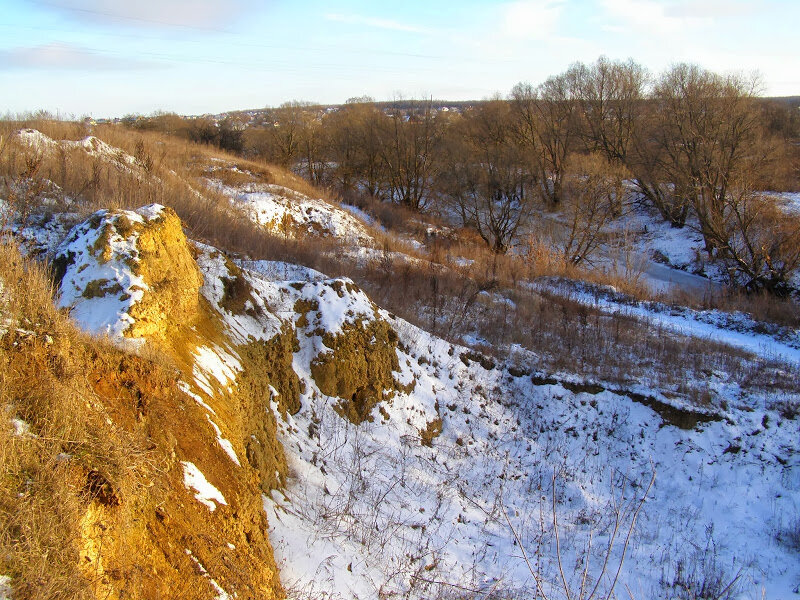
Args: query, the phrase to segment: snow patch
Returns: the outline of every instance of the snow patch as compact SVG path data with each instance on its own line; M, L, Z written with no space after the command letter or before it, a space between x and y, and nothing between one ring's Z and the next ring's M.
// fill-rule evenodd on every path
M31 433L29 424L23 420L18 418L12 418L11 423L14 429L14 434L19 437L37 437Z
M11 577L4 575L0 575L0 600L12 600L12 596Z
M220 429L216 423L207 415L206 416L213 429L215 430L217 442L223 450L237 466L241 466L240 462L231 442L223 437Z
M226 186L212 181L210 184L217 188L245 211L253 221L276 233L290 237L295 237L297 232L314 237L334 237L344 242L361 245L374 246L375 241L363 222L344 209L338 206L321 199L314 199L284 187L272 184L250 184L240 188Z
M327 279L327 276L313 269L295 264L277 261L258 260L260 261L237 261L237 265L246 270L257 273L265 280L277 282L286 281L318 281Z
M231 600L230 595L212 578L204 566L187 547L185 552L195 564L202 575L208 579L209 583L214 589L217 595L215 600Z
M196 499L212 511L216 510L218 504L227 505L225 498L219 490L206 480L204 474L191 462L183 461L181 462L184 473L184 484L187 489L194 490Z
M70 309L70 316L86 331L95 335L107 335L116 341L140 346L145 341L124 338L124 334L135 321L130 314L131 308L143 298L149 287L141 276L135 273L132 266L139 259L138 242L140 230L133 225L142 225L160 217L163 206L150 204L136 211L116 211L100 210L82 223L74 227L56 250L56 260L68 261L68 267L61 282L58 307Z
M22 142L30 147L42 152L52 152L60 148L66 150L83 150L90 156L102 159L115 165L119 168L135 174L139 167L139 162L136 158L119 148L110 145L94 136L89 136L78 141L63 140L57 141L34 129L23 129L16 133L17 138Z

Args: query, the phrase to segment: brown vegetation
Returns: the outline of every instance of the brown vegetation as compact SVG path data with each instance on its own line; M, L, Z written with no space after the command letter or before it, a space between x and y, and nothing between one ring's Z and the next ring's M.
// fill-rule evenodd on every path
M294 101L266 113L264 126L247 129L243 153L261 156L304 174L315 184L334 189L350 202L360 194L399 204L415 210L452 211L466 227L474 228L494 252L505 253L518 242L517 233L533 221L534 208L562 211L578 205L590 229L602 229L606 211L584 210L586 195L579 192L584 174L575 156L604 156L611 179L624 172L643 198L675 227L696 226L705 239L708 258L729 269L731 283L746 289L784 295L790 291L787 284L797 269L797 223L779 228L770 201L753 199L755 189L796 189L798 185L798 119L790 107L756 98L757 82L737 76L722 76L693 65L678 64L655 78L634 61L613 61L603 57L591 64L578 63L538 85L523 82L514 87L507 101L499 98L464 107L460 114L434 111L430 102L377 104L366 98L356 98L333 111ZM620 216L624 199L617 189L611 217ZM140 122L154 124L164 115Z
M361 207L377 217L391 231L374 236L384 242L383 257L377 262L360 263L336 251L337 240L314 241L267 234L232 205L228 198L202 186L196 177L229 173L263 182L278 182L315 197L325 194L306 183L299 185L295 176L274 167L246 161L202 147L148 133L132 133L122 128L97 128L108 142L136 151L137 141L143 139L146 153L153 155L159 147L164 154L149 178L138 179L135 185L147 189L148 202L155 200L175 208L192 238L206 241L235 255L292 261L309 266L332 276L346 275L356 280L379 304L434 333L457 341L477 324L480 333L499 348L516 341L541 355L547 368L574 367L601 377L629 378L659 370L659 380L672 383L685 379L674 359L688 347L698 374L711 365L733 362L733 373L747 370L740 357L731 357L728 349L714 348L704 342L675 339L647 329L640 322L604 316L559 296L543 296L519 287L521 282L544 276L562 276L608 284L635 297L646 297L634 264L629 271L602 273L571 264L545 238L529 235L513 255L497 255L468 230L449 229L427 215L417 215L402 207L359 195ZM679 301L701 308L755 309L756 316L792 324L798 312L792 303L749 297L732 300L720 295L696 298L684 296ZM425 252L413 252L393 235L398 232L425 240ZM510 299L515 303L480 303L481 292ZM610 192L600 167L597 187L601 199ZM125 173L114 172L116 186L134 185ZM395 248L418 259L410 263L391 253ZM456 266L450 257L474 260L469 266ZM9 154L2 154L0 164L10 165ZM20 151L13 164L21 164L25 153ZM588 347L607 348L607 352L589 352ZM46 132L49 125L42 122L38 127ZM650 357L640 361L642 351ZM133 197L144 195L140 189Z
M342 399L337 408L341 415L356 424L372 419L371 410L383 400L390 399L395 387L393 372L399 370L397 355L397 335L385 320L377 319L369 322L359 321L351 325L345 325L341 333L334 335L327 333L323 335L322 344L331 350L319 354L311 364L311 373L318 388L324 394Z
M281 590L266 531L267 526L253 472L235 467L217 445L203 409L177 389L177 372L162 361L128 355L104 343L83 337L53 306L50 281L41 265L21 258L12 246L0 247L0 279L4 285L2 316L4 334L0 338L0 405L3 411L0 420L0 570L11 577L15 598L215 598L218 594L210 580L242 598L281 596ZM222 492L229 504L211 513L184 487L181 461L193 461ZM235 548L219 548L221 537Z

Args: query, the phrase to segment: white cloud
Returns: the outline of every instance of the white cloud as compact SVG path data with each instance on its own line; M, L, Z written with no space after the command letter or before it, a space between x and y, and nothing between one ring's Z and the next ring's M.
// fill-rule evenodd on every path
M436 32L432 29L404 23L393 20L357 15L347 15L334 13L325 15L325 20L336 22L363 26L365 27L412 33L425 34L431 34Z
M123 24L140 27L185 27L215 30L225 25L248 9L258 5L254 0L33 0L40 7L64 13L77 20L99 23Z
M564 5L564 0L520 0L502 5L504 32L508 35L520 38L542 39L556 37L558 24Z
M726 0L683 0L669 4L665 8L664 13L666 17L681 18L716 18L737 17L758 12L761 2Z
M52 43L31 47L19 47L0 51L0 64L6 69L16 69L81 70L115 70L136 69L151 66L151 63L120 57L100 51L65 43Z
M691 14L679 15L669 15L665 4L652 0L602 0L601 5L606 13L606 18L610 20L606 25L606 30L616 30L620 27L629 28L632 33L652 37L662 37L671 36L682 32L687 28L704 24L707 20Z

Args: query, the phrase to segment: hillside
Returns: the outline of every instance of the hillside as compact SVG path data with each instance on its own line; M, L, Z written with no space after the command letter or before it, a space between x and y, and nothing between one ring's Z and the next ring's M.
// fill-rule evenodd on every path
M158 136L133 134L108 125L89 133L67 123L6 124L0 149L3 244L0 260L2 488L0 492L0 598L599 598L790 598L800 586L799 329L786 306L705 299L685 287L691 239L658 237L650 220L641 248L658 242L664 271L642 270L634 278L603 270L558 269L539 255L497 257L447 221L378 208L345 206L286 171Z

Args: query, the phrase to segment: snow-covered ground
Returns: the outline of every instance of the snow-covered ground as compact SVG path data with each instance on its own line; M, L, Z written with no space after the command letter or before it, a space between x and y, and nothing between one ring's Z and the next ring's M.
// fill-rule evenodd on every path
M81 150L90 156L100 159L114 165L121 170L134 174L139 174L141 167L139 161L133 156L118 148L110 145L94 136L88 136L78 141L62 140L55 140L35 129L23 129L16 133L17 138L24 144L42 153L48 153L60 150L70 151Z
M401 393L372 414L375 420L356 426L341 418L332 408L335 400L322 395L308 379L301 411L281 426L282 442L289 451L291 473L287 489L266 499L272 539L285 581L294 597L373 598L398 596L427 598L448 590L509 591L532 594L538 577L549 598L565 597L559 577L552 508L554 494L562 560L574 596L590 535L592 543L589 579L600 577L603 558L619 519L610 565L600 581L601 590L610 587L634 513L654 470L657 475L633 530L618 589L628 586L636 598L676 598L670 584L693 576L696 586L718 577L723 587L737 576L737 597L756 598L787 597L800 582L800 557L778 539L800 509L800 476L797 452L798 421L782 417L774 397L742 394L720 374L710 384L714 393L728 400L727 409L690 429L681 429L649 407L675 404L655 390L586 390L554 379L513 375L501 368L487 370L468 353L397 319L391 321L405 349L399 352L402 380L416 382L412 393ZM442 433L427 448L407 417L416 410L431 413L431 404L442 420ZM533 563L532 574L522 555L520 543Z
M718 592L734 579L735 598L787 598L800 583L800 556L786 542L800 509L800 460L796 452L800 421L793 417L798 400L793 395L740 389L723 373L712 373L707 383L715 402L711 408L692 408L653 388L622 389L536 374L537 358L522 348L515 355L515 370L493 365L470 350L452 345L378 309L360 292L302 267L258 261L238 263L253 291L251 311L233 315L219 307L224 293L222 278L232 276L223 254L198 243L198 263L203 274L203 294L223 318L230 341L226 347L211 344L197 348L194 378L187 385L200 402L233 383L241 367L235 347L252 339L269 339L287 322L299 330L293 368L304 384L299 413L279 419L280 435L291 468L285 488L264 499L272 542L290 598L426 598L460 592L534 594L538 586L551 599L576 595L582 574L601 591L630 589L634 598L674 598L681 587L718 585ZM340 332L345 323L378 318L386 320L399 336L397 381L405 387L373 410L372 419L355 426L334 409L341 400L323 395L311 375L310 364L325 348L321 335ZM757 336L745 318L725 323L720 315L634 304L587 289L578 293L573 286L571 296L610 312L623 312L692 335L715 335L761 356L797 361L798 336ZM225 501L186 464L186 483L209 508ZM294 308L298 300L317 301L313 321L303 333ZM424 445L424 430L441 418L441 433ZM104 265L118 265L126 255L122 250ZM546 282L552 294L558 282Z
M709 340L743 350L763 359L780 361L800 366L800 331L786 327L758 322L746 314L725 312L717 310L695 310L683 307L670 306L656 302L639 302L618 294L608 288L585 285L572 281L554 279L525 284L530 290L558 294L607 313L633 317L650 326L670 331L685 336Z
M273 232L293 238L302 235L324 238L329 237L361 246L375 246L375 241L362 220L352 214L352 210L347 210L324 200L311 198L278 185L270 184L250 184L238 187L226 186L215 180L209 180L209 185L217 189L237 203L251 219Z
M800 192L783 192L769 194L774 197L781 207L782 206L788 213L800 215Z

